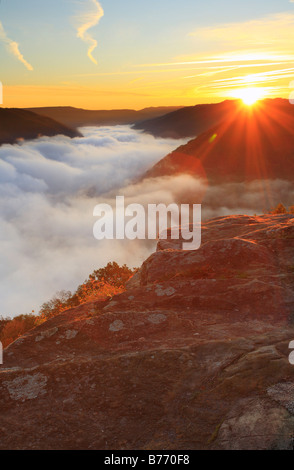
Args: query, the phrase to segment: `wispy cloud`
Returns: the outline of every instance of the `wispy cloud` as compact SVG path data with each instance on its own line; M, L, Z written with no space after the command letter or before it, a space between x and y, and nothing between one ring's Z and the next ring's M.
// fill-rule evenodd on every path
M33 68L31 64L25 60L24 56L22 54L19 49L19 44L8 37L7 33L5 31L3 26L1 22L0 23L0 41L2 41L6 46L10 53L16 57L29 71L33 71Z
M96 0L88 0L87 3L87 8L83 12L78 14L74 19L75 24L77 29L77 37L89 45L88 52L88 57L93 63L97 65L97 60L93 56L93 52L96 48L98 44L96 40L89 34L89 30L98 24L100 20L104 15L104 11L100 3Z
M143 63L135 65L137 69L142 69L145 73L155 69L161 70L175 68L185 70L195 70L194 74L176 74L172 77L163 72L161 82L157 82L158 87L158 93L162 93L167 83L175 82L173 87L178 96L189 96L195 100L206 99L213 97L222 98L229 97L236 87L263 86L264 96L279 96L288 97L288 80L293 77L293 69L294 57L292 45L294 41L294 12L285 12L266 16L262 18L239 22L214 24L208 27L201 27L188 34L191 40L196 42L196 49L201 43L201 53L181 55L165 62L155 63ZM154 91L155 84L146 82L143 86L147 89L151 86ZM219 75L220 80L213 80L214 75Z
M294 34L294 14L290 12L273 14L263 18L240 22L223 24L210 27L202 27L191 33L190 35L202 40L211 42L216 41L219 46L232 45L235 47L242 48L254 47L254 49L276 49L281 46L287 50L291 49L290 44Z
M226 64L235 63L251 65L256 62L262 65L262 62L267 61L279 61L279 63L286 63L294 61L294 54L286 54L274 53L265 51L260 53L256 53L239 51L234 51L236 52L231 53L212 55L214 56L209 55L204 59L200 58L198 59L193 56L187 56L179 61L177 60L172 62L160 63L155 63L137 64L136 67L142 67L146 68L151 67L160 67L183 66L208 66L211 64Z
M220 83L228 82L231 84L245 84L243 85L251 84L249 85L257 84L260 82L264 83L267 81L273 81L277 80L281 78L289 78L293 77L294 68L281 69L279 70L262 72L250 74L243 76L234 77L230 78L226 78L218 80L214 80L214 82L222 82Z
M199 28L188 35L195 39L203 45L203 49L206 47L208 53L199 55L184 55L176 57L173 61L157 63L140 64L136 67L162 67L195 65L196 66L218 64L255 65L259 64L262 66L264 62L283 63L292 63L294 59L292 44L294 40L294 13L287 12L271 15L263 18L243 22L222 24Z

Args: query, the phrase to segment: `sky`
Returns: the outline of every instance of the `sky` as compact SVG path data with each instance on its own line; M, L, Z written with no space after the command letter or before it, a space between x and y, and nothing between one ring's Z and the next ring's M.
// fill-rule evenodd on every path
M136 0L49 0L0 0L0 80L3 85L3 107L76 106L90 109L141 108L152 106L182 106L241 97L245 88L255 89L260 97L289 97L294 76L294 2L287 0L249 0L245 1L227 0L182 0L150 0L145 2Z

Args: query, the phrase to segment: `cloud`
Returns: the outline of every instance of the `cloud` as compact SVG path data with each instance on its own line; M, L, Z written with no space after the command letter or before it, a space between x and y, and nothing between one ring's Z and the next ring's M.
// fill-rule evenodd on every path
M24 56L21 53L19 49L19 44L8 37L1 22L0 23L0 40L2 40L11 54L15 56L29 71L33 71L33 68L31 64L25 60Z
M88 54L89 59L95 64L97 65L97 61L93 56L93 52L96 48L98 43L89 33L88 31L99 23L100 19L104 16L104 12L102 7L100 3L96 0L88 0L88 7L86 10L75 17L75 21L77 29L77 37L79 38L89 45Z
M71 139L64 137L44 138L14 146L8 145L0 146L0 315L13 315L37 310L44 301L49 300L58 290L65 289L74 290L95 269L103 266L113 260L135 266L140 264L154 249L154 243L149 244L124 241L113 241L97 242L93 236L93 210L95 205L105 201L105 192L109 195L111 191L119 195L123 187L129 185L131 181L138 179L145 171L181 143L177 141L158 139L142 134L127 127L117 127L108 128L83 128L84 138Z
M201 181L187 175L139 181L144 172L184 141L157 139L124 126L115 127L83 128L84 138L71 139L64 137L43 138L18 145L4 145L0 149L0 315L15 315L29 312L33 309L37 311L42 303L53 297L56 292L63 289L72 291L87 278L92 271L112 261L138 267L156 248L156 241L130 240L96 241L93 236L93 208L100 203L108 203L114 207L117 194L125 196L125 204L137 203L145 205L152 203L203 203L203 219L230 214L259 214L281 202L288 206L294 203L294 185L284 181L254 182L247 185L234 183L209 188Z
M234 49L239 48L251 48L256 51L262 49L276 50L280 46L286 50L291 51L290 43L294 38L294 13L283 13L273 14L263 18L251 20L243 22L229 23L208 27L199 28L189 35L203 41L217 42L221 47L233 45Z
M252 79L252 85L259 84L263 81L266 86L263 90L264 96L289 98L288 87L291 70L287 73L284 69L293 65L294 57L291 45L294 40L294 13L290 11L265 16L258 19L228 23L212 23L208 26L198 28L187 35L194 44L195 53L178 56L167 62L137 64L136 67L148 72L157 68L161 70L166 68L166 77L168 68L175 67L183 70L195 70L194 74L186 74L181 77L175 76L173 88L178 88L177 93L202 102L210 100L231 97L235 87L241 84L225 83L229 79L235 81L235 70L241 75L240 80L245 82L249 75ZM166 84L170 82L171 75L158 83L157 92L163 94L166 88ZM217 85L210 78L217 74L225 79L223 86ZM146 89L154 84L144 82ZM257 75L252 77L256 69ZM266 71L267 75L259 73Z

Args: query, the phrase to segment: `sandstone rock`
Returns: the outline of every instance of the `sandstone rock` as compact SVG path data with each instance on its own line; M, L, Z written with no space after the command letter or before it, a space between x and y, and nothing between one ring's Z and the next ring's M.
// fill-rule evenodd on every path
M1 422L0 449L278 449L293 448L294 424L294 367L289 362L289 342L294 340L294 218L290 216L264 216L260 217L232 216L211 220L203 225L203 245L197 252L182 252L178 243L171 240L159 242L158 251L145 261L125 292L108 302L93 302L65 312L33 330L4 350L4 364L0 369Z

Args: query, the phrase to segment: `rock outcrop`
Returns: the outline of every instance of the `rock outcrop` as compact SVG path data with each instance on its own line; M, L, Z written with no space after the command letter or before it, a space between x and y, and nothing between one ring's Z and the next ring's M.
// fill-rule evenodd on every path
M0 429L0 449L292 449L294 432L294 366L289 363L289 344L294 338L294 215L252 217L236 216L214 219L204 224L202 246L198 251L184 252L177 241L159 241L157 252L144 262L140 270L129 282L126 292L106 302L90 303L68 311L54 318L20 338L4 351L4 364L0 369L1 420Z

